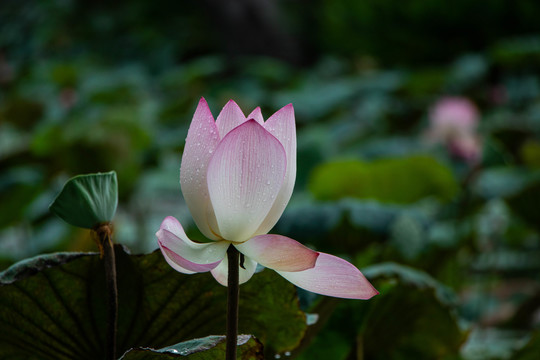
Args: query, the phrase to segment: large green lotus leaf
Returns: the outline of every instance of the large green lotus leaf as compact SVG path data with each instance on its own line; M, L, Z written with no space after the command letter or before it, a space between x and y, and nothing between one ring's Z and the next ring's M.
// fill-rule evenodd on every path
M79 175L72 178L65 184L63 189L51 205L50 210L69 224L80 227L90 229L99 224L112 221L115 213L118 201L118 189L116 173L113 171L106 173L99 173L95 174Z
M0 358L21 359L104 359L105 336L107 327L105 277L102 262L97 254L62 253L42 256L14 265L0 275ZM183 275L173 270L158 251L147 255L128 255L121 246L116 246L119 300L117 356L134 347L149 347L157 349L191 339L216 334L224 334L226 309L226 288L218 284L210 274ZM294 286L272 271L266 270L257 274L240 289L240 308L239 331L257 336L270 351L287 351L297 346L306 328L305 315L300 311Z
M393 263L382 263L361 270L381 293L368 301L341 301L333 308L330 303L333 299L324 299L311 311L319 314L321 318L327 317L326 309L335 310L322 332L315 337L309 328L305 338L315 338L314 342L299 359L320 359L327 358L338 359L355 358L392 360L397 359L444 359L457 358L461 346L465 338L458 325L455 310L455 297L451 291L426 273L413 268Z
M409 157L382 159L367 163L357 160L348 160L325 163L316 168L310 179L310 190L318 200L335 200L347 197L376 200L386 203L397 203L404 204L413 203L427 197L434 197L442 201L449 201L458 193L458 185L450 169L443 165L433 158L419 155Z
M456 304L457 299L452 290L439 282L424 271L411 267L391 262L386 262L367 267L363 269L363 273L371 280L376 281L394 283L411 287L414 289L428 289L432 291L438 301L443 305L450 307Z
M369 313L362 328L362 336L365 357L371 359L444 359L457 356L465 337L458 324L455 309L456 299L453 292L426 273L416 269L392 263L384 263L364 269L364 273L368 278L373 279L375 286L379 288L382 296L375 298L373 303L369 307Z
M175 345L166 347L158 350L146 348L140 348L129 350L119 360L170 360L174 359L199 360L205 360L224 359L226 354L225 336L208 336L208 337L186 341ZM263 360L263 345L250 335L239 335L238 340L238 350L237 359L244 360Z

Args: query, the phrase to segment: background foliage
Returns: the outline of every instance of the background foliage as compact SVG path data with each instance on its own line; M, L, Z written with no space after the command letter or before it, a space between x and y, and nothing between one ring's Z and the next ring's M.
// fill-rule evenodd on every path
M66 179L81 173L117 171L120 196L115 223L115 240L130 247L135 254L156 249L154 234L164 216L176 215L194 239L203 239L193 223L179 191L178 170L187 129L199 97L206 97L215 116L230 97L236 100L246 113L261 105L265 118L291 101L295 108L298 131L298 175L293 199L274 231L294 238L314 248L347 258L363 269L382 294L371 301L338 301L299 291L301 307L315 317L297 348L277 354L282 357L351 359L364 358L399 359L530 359L539 347L540 301L540 212L540 48L539 3L535 1L408 1L397 6L391 1L318 0L314 1L236 1L227 6L221 1L141 1L6 0L0 8L0 260L3 269L20 259L46 252L96 250L88 232L68 227L47 210ZM429 140L430 108L444 96L460 96L471 100L479 110L480 160L471 163L444 145Z

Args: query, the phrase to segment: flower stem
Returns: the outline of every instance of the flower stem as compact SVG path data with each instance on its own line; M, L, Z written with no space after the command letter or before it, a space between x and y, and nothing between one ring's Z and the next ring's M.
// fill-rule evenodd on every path
M108 314L107 329L107 341L105 358L108 360L112 360L116 359L116 347L117 325L118 303L117 276L116 270L114 246L112 240L112 230L111 225L107 223L94 228L95 233L105 269L105 277L107 292L107 310Z
M226 360L236 360L237 352L238 317L239 301L239 251L232 245L227 249L228 263L228 292L227 307L226 340Z

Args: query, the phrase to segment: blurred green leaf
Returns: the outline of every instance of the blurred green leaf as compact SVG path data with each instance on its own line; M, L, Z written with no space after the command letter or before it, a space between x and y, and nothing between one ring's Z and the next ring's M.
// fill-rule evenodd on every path
M472 329L466 343L463 347L461 352L463 359L468 360L516 360L512 355L518 347L521 347L527 340L527 334L523 331L518 331L509 329L490 327L477 327ZM535 356L527 359L536 359L536 353Z
M445 83L447 75L445 69L439 68L435 68L433 69L425 69L412 73L404 86L405 91L409 93L414 96L421 96L427 94L438 93L441 89Z
M291 91L283 92L276 95L272 105L276 107L290 102L290 99L295 99L294 103L295 111L299 122L303 119L310 122L317 120L343 105L354 95L358 88L359 83L351 79L343 79L330 81L328 80L322 83L317 79L308 78L303 85L298 89Z
M540 61L540 36L534 34L534 36L506 39L497 43L490 51L492 59L495 62L508 67L518 68L522 68L525 66L538 66L538 62Z
M19 97L15 97L15 98L4 100L4 104L0 107L0 123L7 122L14 124L17 128L27 129L32 128L43 116L45 111L45 107L42 103L38 102L34 99L30 99Z
M90 229L101 223L111 222L115 214L118 201L118 189L116 172L112 171L107 173L92 174L75 176L67 182L61 192L50 206L50 210L62 219L71 225Z
M529 184L519 192L514 194L507 199L507 202L511 210L531 225L538 229L540 226L538 210L538 206L540 203L540 180L538 180Z
M0 347L0 358L23 359L104 359L105 338L107 323L105 276L99 254L72 253L61 253L42 256L17 264L0 274ZM118 354L135 347L159 348L198 337L224 333L226 308L226 288L218 284L210 274L184 275L173 270L165 261L159 251L147 255L129 256L122 247L116 246L116 259L118 278L119 303L117 348ZM298 344L307 326L305 316L300 310L294 286L272 271L262 271L241 287L239 332L253 334L264 343L269 351L288 351Z
M538 178L539 178L540 174L531 172L523 169L512 167L498 167L484 170L483 172L479 174L472 185L472 189L479 195L487 199L499 197L507 197L517 193L523 189L528 184Z
M465 335L459 327L455 306L457 298L452 291L425 272L409 267L393 263L383 263L361 269L379 291L379 295L367 301L342 301L320 334L315 338L315 342L301 355L300 359L321 359L325 358L340 359L358 358L371 359L458 359L460 348L465 339ZM321 317L328 316L324 312L326 306L318 306ZM323 299L328 305L334 299Z
M538 169L540 168L540 142L531 140L525 142L522 146L520 150L521 156L525 164L531 168Z
M156 359L161 360L181 358L191 360L203 360L224 359L226 351L225 340L225 336L209 336L204 338L191 340L157 350L145 348L132 349L126 352L119 360L149 360ZM249 335L240 335L238 339L238 359L243 360L263 360L262 344L253 337Z
M364 199L372 199L387 203L399 203L403 204L412 203L431 196L443 201L451 200L458 193L458 185L450 170L431 157L418 155L404 158L382 159L367 163L356 160L336 161L323 164L316 168L311 177L309 186L311 191L318 200L335 200L345 197L354 197Z
M0 228L4 227L17 222L26 217L27 210L32 202L39 196L43 189L41 184L43 180L41 174L35 168L29 167L13 167L0 173Z
M309 203L301 205L289 206L284 213L276 225L275 232L282 234L286 234L291 237L304 242L308 242L329 233L339 222L342 217L343 210L338 204L332 203L325 204Z
M62 87L73 87L77 85L79 77L79 71L78 64L65 63L55 64L50 74L53 82Z
M391 263L383 263L363 269L364 273L381 292L381 296L374 298L373 304L369 304L369 313L363 328L364 357L371 359L447 359L457 356L465 337L458 325L454 306L457 299L452 291L424 272L408 267Z
M403 257L407 260L414 260L419 256L426 244L425 234L424 230L417 220L411 216L403 214L394 221L391 227L391 242Z
M427 289L431 289L434 293L437 299L443 304L449 306L454 305L457 300L454 293L450 289L439 282L428 274L420 270L407 266L402 265L395 263L388 262L370 266L363 269L363 272L365 276L374 281L387 280L391 282L395 280L402 285L411 286L415 288Z
M535 330L537 331L532 332L532 335L528 343L524 347L519 350L512 356L512 360L537 360L538 356L540 353L540 330Z
M348 211L349 219L352 225L358 228L365 228L377 233L387 233L392 223L404 210L402 206L390 204L382 204L376 201L365 201L354 199L345 199L340 202L347 211Z

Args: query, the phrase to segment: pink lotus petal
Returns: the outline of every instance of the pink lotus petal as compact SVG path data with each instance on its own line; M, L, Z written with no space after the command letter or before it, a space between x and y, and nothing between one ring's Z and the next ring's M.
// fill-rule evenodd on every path
M261 234L266 234L273 228L281 216L290 199L293 191L296 175L296 137L294 109L291 103L278 111L265 122L264 127L279 140L285 149L287 160L287 168L282 187L276 198L274 203L266 218L260 226L256 233Z
M254 274L256 269L257 263L251 259L245 256L243 264L244 268L240 267L239 272L239 284L242 284L248 281ZM211 272L214 278L223 286L227 286L228 272L228 259L227 254L223 261L215 268Z
M160 247L160 249L164 258L169 265L170 266L175 270L181 273L188 274L193 274L197 272L193 271L192 271L185 268L179 265L172 260L173 259L169 257L167 253L162 250L164 249Z
M188 133L182 159L180 174L180 180L183 196L197 226L206 237L210 239L217 240L218 238L211 229L209 224L215 224L215 217L209 206L209 201L206 177L207 177L207 167L214 152L220 140L218 131L212 115L204 98L201 99L192 120Z
M193 242L188 238L179 222L173 217L167 217L162 223L159 230L156 234L160 248L165 257L169 263L173 263L178 266L177 271L185 272L181 269L193 272L203 272L208 271L216 267L224 257L227 249L230 244L223 241L202 244Z
M446 131L453 128L460 132L474 132L478 124L480 115L476 105L467 98L463 97L443 97L436 102L430 109L430 120L433 127Z
M296 272L292 272L276 271L282 276L292 283L299 287L312 292L324 295L343 298L356 299L368 299L379 293L356 267L348 262L342 259L326 253L320 253L317 259L315 267L307 270Z
M187 270L193 273L197 273L206 272L211 270L217 267L221 261L205 264L198 264L190 261L172 251L165 246L160 243L159 242L162 253L169 264L172 263L178 266L172 266L178 271L185 272L181 270Z
M263 125L264 123L264 119L262 115L260 107L256 107L246 118L248 119L252 119L256 120L259 124Z
M223 108L218 116L216 120L216 125L219 131L220 138L222 139L233 129L245 122L246 118L243 113L239 106L233 100L229 100Z
M250 120L231 131L219 144L209 164L207 179L210 199L215 213L219 229L219 233L224 239L235 242L243 242L254 236L257 229L267 215L282 185L286 169L286 156L283 147L279 141L254 120Z
M288 271L292 272L306 270L314 267L319 253L308 248L296 241L287 237L279 235L259 235L241 244L234 245L236 248L247 257L251 258L262 265L271 269L283 271Z

